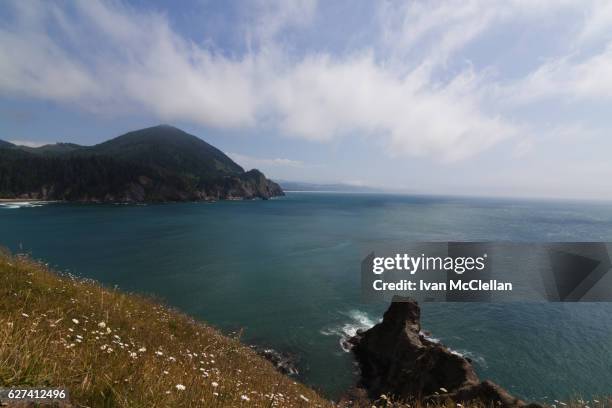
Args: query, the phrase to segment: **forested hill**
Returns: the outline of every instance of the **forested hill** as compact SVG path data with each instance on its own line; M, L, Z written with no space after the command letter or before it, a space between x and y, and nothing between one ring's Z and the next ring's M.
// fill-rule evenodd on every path
M16 146L8 142L1 140L0 141L0 148L9 148L14 147Z
M61 143L35 148L15 145L0 140L0 198L21 198L97 202L127 202L172 201L266 198L283 195L282 189L257 170L246 171L220 150L198 138L172 126L162 125L131 132L94 146L83 146L67 143Z

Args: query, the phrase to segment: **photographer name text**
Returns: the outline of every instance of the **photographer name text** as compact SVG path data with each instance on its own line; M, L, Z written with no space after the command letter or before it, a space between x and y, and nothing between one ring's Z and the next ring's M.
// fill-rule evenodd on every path
M474 274L485 271L488 257L486 253L476 257L427 256L423 254L416 256L405 254L397 254L391 257L374 257L372 264L372 274L381 275L388 271L400 271L412 276L422 271L433 271L452 272L459 276L467 272ZM437 282L432 282L426 279L404 279L388 282L383 279L376 279L372 282L372 286L375 291L424 291L428 292L449 291L512 291L513 287L512 282L505 282L494 279L478 279L472 276L471 279L447 279Z

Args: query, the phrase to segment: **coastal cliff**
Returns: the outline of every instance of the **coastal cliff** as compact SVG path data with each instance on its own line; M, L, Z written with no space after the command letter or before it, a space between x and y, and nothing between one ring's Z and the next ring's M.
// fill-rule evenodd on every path
M167 124L128 133L95 146L81 146L73 144L61 143L34 148L14 145L7 142L0 143L0 198L36 199L87 202L150 202L255 199L267 199L284 194L280 186L255 169L246 171L218 149L199 138Z
M471 402L475 403L494 404L503 408L540 407L536 404L528 404L514 397L497 384L487 380L481 382L469 360L438 343L430 340L422 333L420 321L420 308L416 302L407 298L395 297L388 310L384 313L383 321L366 331L359 333L349 341L353 344L352 350L358 362L361 374L359 387L366 392L370 399L375 400L383 395L406 401L442 402L450 399L458 403Z

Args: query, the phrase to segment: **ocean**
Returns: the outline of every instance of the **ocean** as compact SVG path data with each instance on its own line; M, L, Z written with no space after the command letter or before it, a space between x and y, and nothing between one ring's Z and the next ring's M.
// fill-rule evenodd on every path
M274 349L295 359L299 371L298 378L334 399L355 382L355 366L351 355L341 348L342 339L376 323L388 305L360 302L360 263L363 250L373 243L415 241L507 241L511 242L612 241L612 204L603 203L439 197L377 194L321 193L293 193L268 201L247 201L129 205L0 203L0 244L16 252L26 252L56 268L129 291L149 294L228 333L240 332L244 342ZM612 392L612 303L577 303L557 304L535 303L486 304L424 303L422 327L448 346L472 359L481 377L491 379L520 397L542 401L579 396L587 398Z

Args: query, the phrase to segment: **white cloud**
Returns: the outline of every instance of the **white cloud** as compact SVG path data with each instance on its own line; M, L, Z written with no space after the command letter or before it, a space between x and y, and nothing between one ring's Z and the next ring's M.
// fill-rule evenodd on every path
M582 29L576 39L577 46L578 45L589 42L606 41L612 40L612 30L610 29L612 22L612 2L605 0L597 0L591 3L591 7L586 6L583 10L585 19Z
M43 146L49 144L48 142L33 141L25 140L10 140L7 142L9 142L15 145L21 146L32 147L34 148Z
M401 56L408 55L414 55L415 51L422 50L418 55L420 60L425 59L425 65L433 63L444 63L455 52L474 39L495 20L500 19L506 12L508 5L498 4L494 7L482 1L467 0L469 1L449 1L431 2L415 1L383 3L380 23L383 33L383 40L385 45Z
M249 24L247 28L248 39L261 44L267 44L275 39L277 35L287 28L308 24L314 16L317 4L316 0L256 0L251 3L245 2L244 5L249 15L255 17L247 18Z
M275 105L280 117L280 123L285 132L315 140L328 140L340 134L360 131L387 137L389 152L395 155L432 155L451 160L473 155L500 140L513 134L513 126L498 118L486 116L479 108L477 96L478 80L469 72L463 73L441 88L424 81L419 75L396 76L392 70L379 66L370 54L365 54L342 60L335 60L326 55L308 58L296 65L290 73L278 80L274 87Z
M122 3L91 1L74 3L68 13L54 2L12 2L16 17L0 28L0 94L66 103L94 111L118 113L140 110L155 114L163 121L183 120L220 128L244 128L272 122L286 135L324 142L356 133L379 139L391 155L431 156L445 160L463 159L515 135L523 125L508 117L493 96L510 95L517 103L557 95L612 97L612 83L608 79L612 63L610 48L586 59L577 60L565 55L543 64L526 77L500 87L489 77L468 64L439 78L432 73L445 68L450 58L493 26L505 21L555 16L556 9L587 10L585 21L593 22L593 28L585 28L579 36L590 41L604 30L609 19L592 12L602 6L598 2L514 1L499 3L480 1L409 2L399 6L383 6L380 23L387 54L381 56L378 49L366 48L335 55L325 52L296 56L287 51L280 36L287 28L310 22L317 8L314 1L256 3L247 42L258 42L241 55L224 53L180 36L161 13L138 11Z
M264 169L272 167L287 167L300 168L305 165L302 161L283 158L262 158L236 153L227 153L230 158L247 170L255 168L260 169Z
M0 59L0 91L4 94L13 94L62 102L73 101L98 95L103 91L89 72L49 38L38 33L18 31L16 32L0 29L0 51L4 57Z
M594 100L608 100L612 98L612 47L612 41L599 53L588 58L576 61L576 58L570 56L562 57L546 63L520 81L509 86L504 89L505 96L512 101L519 104L536 102L540 100L562 97L567 101Z

